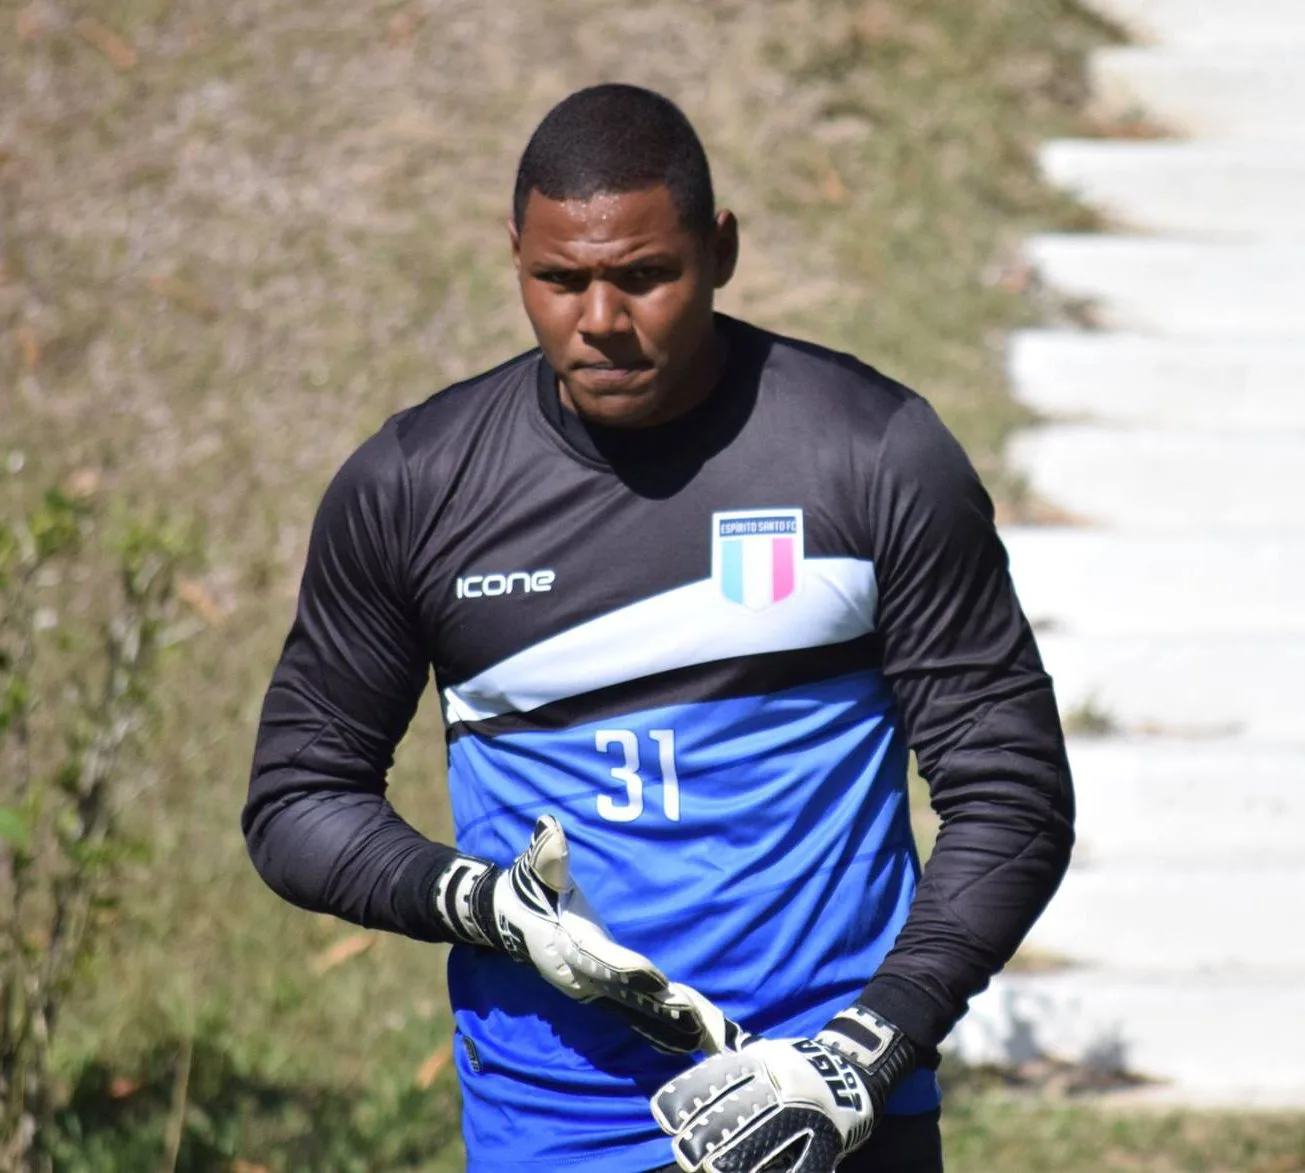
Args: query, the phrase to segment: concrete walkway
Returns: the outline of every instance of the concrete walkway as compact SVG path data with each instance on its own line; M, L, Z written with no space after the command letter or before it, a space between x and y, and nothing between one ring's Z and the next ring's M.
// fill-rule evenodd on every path
M1144 114L1181 135L1174 141L1058 142L1044 148L1046 176L1102 210L1119 228L1109 236L1044 236L1027 242L1028 259L1049 287L1088 304L1100 332L1030 331L1012 339L1009 365L1016 395L1048 421L1014 440L1008 455L1038 494L1085 523L1076 527L1007 529L1013 571L1067 716L1107 722L1110 735L1071 739L1079 799L1079 847L1066 884L1030 937L1030 951L1067 964L1052 972L1003 974L958 1027L952 1044L971 1061L1015 1062L1046 1056L1153 1079L1147 1095L1201 1105L1305 1106L1305 4L1291 0L1094 0L1100 11L1130 28L1139 44L1100 52L1090 64L1096 95L1108 114Z

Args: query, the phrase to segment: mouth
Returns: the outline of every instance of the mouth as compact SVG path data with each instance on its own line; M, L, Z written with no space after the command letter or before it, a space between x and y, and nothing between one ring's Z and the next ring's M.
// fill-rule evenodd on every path
M595 386L614 388L622 387L635 382L653 370L653 364L645 360L626 363L612 362L586 363L578 364L573 368L580 376L585 383Z

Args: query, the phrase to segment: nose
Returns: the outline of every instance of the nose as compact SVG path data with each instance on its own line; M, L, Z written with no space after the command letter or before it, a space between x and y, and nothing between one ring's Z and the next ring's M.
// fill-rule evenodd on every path
M627 331L629 327L628 313L620 290L611 283L600 280L590 282L585 292L579 328L581 333L593 337L603 337Z

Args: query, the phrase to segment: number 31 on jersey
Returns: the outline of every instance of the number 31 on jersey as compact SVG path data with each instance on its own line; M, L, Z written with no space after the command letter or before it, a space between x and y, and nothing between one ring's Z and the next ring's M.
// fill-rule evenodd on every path
M598 752L610 756L617 754L622 758L621 764L609 767L613 781L623 784L625 796L621 802L606 792L597 797L597 813L605 820L622 823L636 820L643 814L645 806L645 781L641 771L639 735L634 731L625 729L601 729L595 732L595 746ZM679 783L675 763L674 731L670 729L655 729L648 732L648 738L655 746L661 781L662 806L664 815L669 821L678 821L680 817Z

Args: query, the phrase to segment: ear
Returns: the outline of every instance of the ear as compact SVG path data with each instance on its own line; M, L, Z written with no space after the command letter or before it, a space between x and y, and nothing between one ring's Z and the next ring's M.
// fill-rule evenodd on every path
M521 266L521 244L520 233L516 225L514 217L511 216L505 221L510 241L514 266L519 274Z
M716 214L712 237L712 246L714 253L715 278L714 283L716 288L723 288L733 277L738 260L739 244L738 223L734 214L729 209L723 209Z

